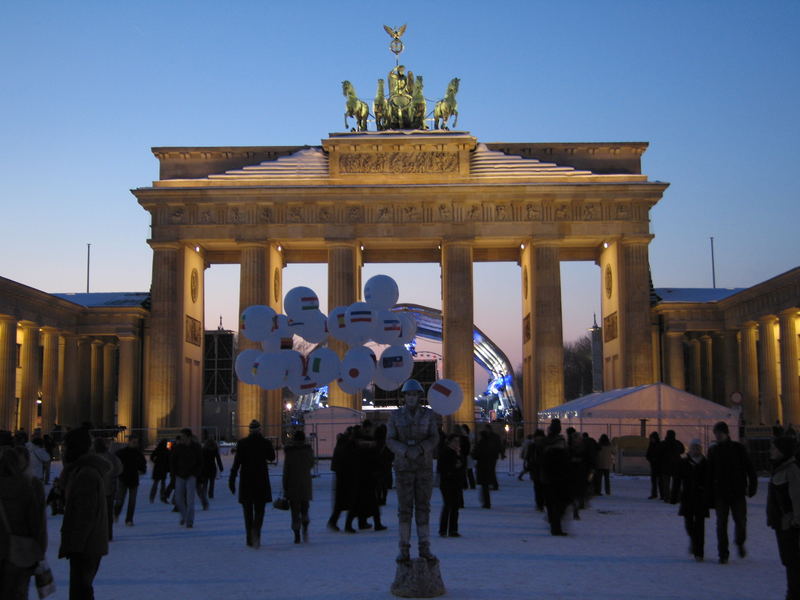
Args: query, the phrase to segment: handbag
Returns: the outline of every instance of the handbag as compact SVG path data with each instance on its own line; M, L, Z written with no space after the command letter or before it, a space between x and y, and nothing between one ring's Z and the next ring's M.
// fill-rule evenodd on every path
M34 572L34 577L38 595L41 600L53 594L56 589L53 574L46 559L42 559L38 564Z
M9 542L8 551L8 561L13 565L20 568L26 568L35 565L40 559L42 552L37 540L32 537L13 534L9 525L2 501L0 501L0 517L4 527L8 533Z
M276 509L285 511L290 508L288 499L282 495L275 499L272 506Z

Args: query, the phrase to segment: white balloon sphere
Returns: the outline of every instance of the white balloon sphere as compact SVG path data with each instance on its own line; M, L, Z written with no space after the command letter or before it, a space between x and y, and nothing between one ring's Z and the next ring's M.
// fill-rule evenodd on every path
M286 386L291 388L292 384L296 382L299 386L299 382L303 380L305 364L304 357L298 351L292 350L283 350L284 358L286 362Z
M371 381L376 369L376 359L373 351L365 346L358 346L351 349L346 353L341 362L340 377L340 382L343 382L351 388L362 389Z
M316 349L310 353L307 359L306 375L315 381L319 386L327 384L340 376L340 360L336 352L328 348L321 347Z
M264 353L272 353L277 352L281 350L281 337L274 335L270 335L265 339L261 341L261 347Z
M394 279L386 275L377 275L370 278L366 283L364 287L364 297L367 304L376 309L388 309L395 305L399 297L399 290L397 284Z
M307 311L314 310L319 310L319 300L316 293L308 287L299 286L290 290L284 297L284 308L288 317L299 318Z
M276 313L272 308L264 305L253 305L248 307L241 313L240 320L240 333L244 335L249 340L258 342L266 338L270 333L272 324L272 320Z
M449 379L439 379L428 389L427 399L432 409L438 414L444 416L450 415L455 413L461 405L463 398L463 391L458 383Z
M387 347L382 353L377 365L377 372L383 377L391 381L401 383L410 377L413 367L413 358L408 350L402 344L398 344Z
M373 329L373 339L380 344L394 344L398 342L402 333L403 323L401 315L386 309L381 309L377 311L375 319L376 323Z
M282 338L291 337L291 333L289 327L289 320L287 316L283 314L276 314L275 318L273 319L270 334Z
M347 394L356 394L360 392L363 388L355 384L351 381L348 381L341 378L337 379L337 384L342 391Z
M386 391L392 391L397 389L401 387L403 381L396 381L385 376L380 370L376 369L376 371L373 376L373 380L376 386Z
M369 339L372 334L375 321L375 312L370 306L363 302L357 302L350 305L346 312L346 325L351 333L351 340L356 339Z
M402 320L402 325L401 334L398 340L398 343L407 344L411 342L416 335L417 329L417 324L412 314L408 312L397 313Z
M278 389L282 387L286 378L286 362L284 353L279 351L262 353L258 359L255 378L255 382L260 388L267 390Z
M330 312L327 319L327 327L330 335L336 339L343 342L348 343L349 338L346 318L347 306L338 306L333 309Z
M301 336L306 340L311 343L317 344L322 342L328 337L327 320L326 316L321 312L317 310L309 313L305 315L305 324Z
M237 357L235 363L235 371L239 379L244 382L250 384L255 384L256 362L262 353L261 351L254 349L248 349L241 352Z

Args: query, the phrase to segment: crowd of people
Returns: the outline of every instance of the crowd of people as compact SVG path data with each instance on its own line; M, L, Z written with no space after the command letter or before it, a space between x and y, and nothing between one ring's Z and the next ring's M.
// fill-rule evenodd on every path
M134 526L138 487L148 465L138 439L130 435L125 446L111 450L103 437L92 437L88 423L63 434L63 448L36 430L29 440L23 432L0 432L0 598L27 598L29 581L47 549L45 494L54 514L63 514L58 556L70 561L70 599L93 598L93 580L113 538L113 527L123 513L125 526ZM671 429L661 441L656 431L650 435L647 456L651 469L650 498L677 505L689 540L689 552L698 562L705 559L705 521L715 512L718 561L725 565L730 557L729 520L733 521L733 544L740 558L746 557L747 515L746 499L755 495L759 481L745 446L733 440L725 422L713 426L714 439L705 456L701 441L693 438L686 449ZM575 520L592 496L610 494L615 448L606 434L597 440L553 420L545 430L536 430L522 444L523 469L519 476L529 475L533 485L532 509L545 512L552 536L567 535L562 524L569 510ZM367 419L339 435L331 463L333 474L333 510L326 527L340 532L339 519L344 512L344 533L388 529L381 519L381 507L400 476L385 425L375 426ZM474 438L466 424L446 433L439 429L434 450L436 481L443 499L438 531L442 537L460 537L459 512L464 506L464 490L477 489L477 500L484 509L491 509L491 492L499 489L495 465L507 450L490 425L484 425ZM196 495L203 510L208 510L215 491L214 481L223 470L218 444L209 438L199 441L189 429L183 429L174 440L160 440L150 454L151 471L150 503L160 500L173 508L182 527L194 527ZM798 441L793 431L777 434L770 447L772 470L767 496L767 523L775 532L779 554L787 575L787 599L800 599L800 467L797 462ZM276 460L275 447L262 435L260 422L251 422L248 435L237 443L228 482L231 493L237 494L243 509L246 545L259 548L266 504L273 501L268 466ZM295 544L308 542L314 451L300 429L285 444L280 498L286 501ZM35 557L29 565L14 564L10 549L10 534L34 539ZM58 477L49 484L50 463L59 457L64 465Z

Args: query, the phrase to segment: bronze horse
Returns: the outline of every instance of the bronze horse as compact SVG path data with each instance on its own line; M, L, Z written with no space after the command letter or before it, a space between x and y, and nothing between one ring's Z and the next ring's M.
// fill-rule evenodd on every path
M384 80L382 79L378 79L376 95L372 106L376 124L376 128L379 132L389 128L390 114L389 116L390 107L385 96Z
M439 129L448 130L447 122L451 116L454 116L453 128L457 126L458 108L456 97L459 88L460 78L453 78L448 85L446 94L444 98L435 104L434 113L434 128Z
M369 114L369 109L367 103L359 99L356 94L354 87L349 81L345 80L342 84L343 95L347 98L346 105L346 109L344 116L345 129L349 128L348 117L353 117L356 121L356 127L351 129L351 131L367 131L367 122Z

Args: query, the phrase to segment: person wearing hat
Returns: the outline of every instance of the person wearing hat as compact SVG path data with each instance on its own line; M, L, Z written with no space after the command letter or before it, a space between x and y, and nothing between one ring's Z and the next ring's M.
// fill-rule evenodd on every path
M275 451L271 442L262 435L260 422L252 420L249 426L249 435L237 442L234 462L229 475L229 487L232 494L236 494L236 479L241 469L238 500L243 509L247 545L257 549L261 543L261 535L266 503L272 501L268 463L275 460Z
M800 600L800 468L795 459L797 444L793 436L782 436L772 439L769 455L773 468L769 484L767 502L767 525L775 530L779 554L786 571L787 583L786 600Z
M690 539L691 551L696 561L702 562L704 558L705 519L709 517L709 508L707 503L708 495L706 491L707 481L707 461L702 452L702 445L700 439L692 439L687 454L680 459L676 472L680 480L680 505L678 514L684 517L684 523L686 531Z
M413 512L416 523L419 557L431 560L437 560L430 550L429 531L430 501L433 488L433 453L438 443L437 423L432 410L420 405L425 394L421 384L413 379L409 379L401 387L405 404L392 413L388 422L386 445L394 454L394 465L398 500L399 540L400 553L396 559L400 562L410 561L411 518Z
M730 439L728 424L721 420L714 425L713 430L716 442L709 450L708 461L708 492L710 496L709 506L714 507L716 514L716 528L719 560L720 564L727 564L729 556L728 519L729 515L733 518L735 529L735 542L740 558L746 557L745 543L746 539L746 521L747 509L745 496L753 497L757 490L757 479L755 470L744 445Z

